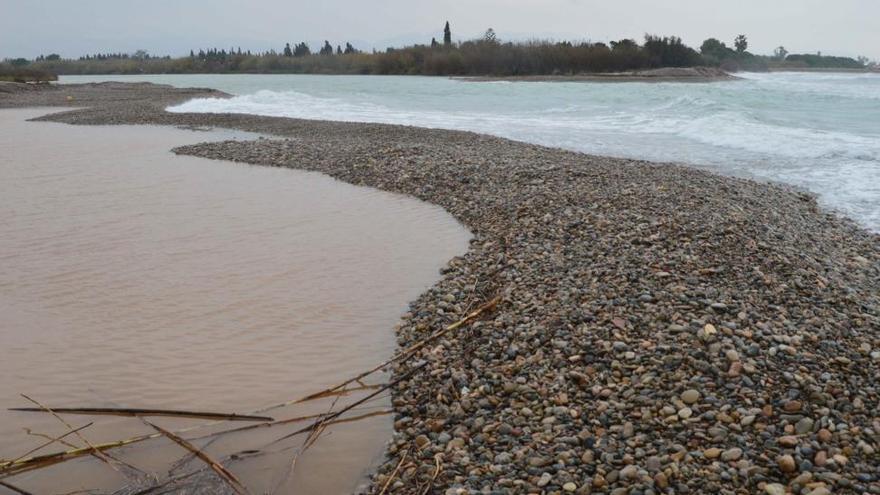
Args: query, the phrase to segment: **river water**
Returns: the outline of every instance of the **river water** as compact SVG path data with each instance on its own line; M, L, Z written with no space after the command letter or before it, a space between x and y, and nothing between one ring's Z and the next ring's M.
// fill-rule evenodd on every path
M871 229L880 232L880 74L842 73L770 73L766 74L738 74L743 80L705 84L681 83L473 82L434 77L386 76L239 75L195 75L63 77L63 83L107 79L152 81L180 86L214 87L238 96L231 99L199 99L171 108L176 112L232 112L314 119L391 123L475 131L546 145L603 155L692 164L727 174L785 183L816 192L822 205L845 214Z
M439 278L439 269L452 257L465 251L470 234L442 209L403 196L345 184L319 174L173 155L170 148L201 141L255 137L218 131L202 132L147 126L80 126L24 121L49 110L0 110L0 387L0 459L14 459L45 440L23 430L55 436L68 430L50 415L8 412L6 408L32 405L18 394L24 393L51 407L146 407L245 413L329 387L388 358L395 348L393 328L409 303ZM380 416L333 428L289 469L301 437L277 444L262 455L229 466L255 494L281 487L280 493L351 493L380 456L391 431L391 416ZM114 489L134 482L94 458L85 458L7 480L35 493L65 493L81 489ZM166 475L171 463L187 452L161 438L113 453L142 470ZM93 444L151 432L135 418L65 416L74 427L95 422L82 432ZM216 458L244 449L265 447L271 440L307 424L299 424L195 442ZM326 400L267 412L278 419L328 410L332 401ZM165 428L189 428L205 421L155 418ZM384 395L359 409L362 414L388 409L389 399ZM344 397L336 408L363 395ZM67 449L56 444L39 453ZM73 435L65 440L82 445Z

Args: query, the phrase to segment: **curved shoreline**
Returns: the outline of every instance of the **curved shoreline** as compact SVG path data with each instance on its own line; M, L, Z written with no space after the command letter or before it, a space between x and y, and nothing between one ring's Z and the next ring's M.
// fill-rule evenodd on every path
M775 186L721 176L683 166L592 156L471 133L385 125L325 122L226 114L168 114L163 107L195 96L223 96L209 90L180 90L154 85L118 83L74 86L0 99L0 107L67 104L88 107L40 119L76 124L151 124L224 127L282 136L290 139L199 144L174 151L198 156L319 171L347 182L411 195L445 208L476 235L467 254L451 261L440 282L414 302L397 333L402 348L497 294L505 297L493 320L478 322L443 340L420 356L427 369L395 388L396 434L375 480L378 492L405 454L409 461L388 485L398 493L453 490L511 492L692 492L778 490L777 484L798 488L880 492L878 392L880 373L880 237L818 208L812 197ZM405 363L394 371L399 377L410 369Z

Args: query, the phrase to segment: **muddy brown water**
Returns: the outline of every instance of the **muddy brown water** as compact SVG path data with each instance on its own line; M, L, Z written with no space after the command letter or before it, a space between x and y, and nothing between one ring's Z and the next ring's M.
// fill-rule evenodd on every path
M320 174L177 156L168 150L182 144L252 136L224 131L200 132L150 126L81 126L25 121L49 109L0 110L0 420L0 459L14 459L46 440L24 430L56 436L68 431L60 422L45 414L9 412L6 408L30 405L18 394L25 393L52 407L146 407L246 413L328 387L389 357L395 348L393 328L409 303L439 278L439 268L466 249L470 234L443 210L407 197L341 183ZM195 441L217 459L244 449L260 449L264 454L230 463L230 469L255 493L349 493L359 488L391 435L391 417L386 415L333 427L289 469L302 437L265 447L272 440L306 423ZM36 493L63 493L90 488L110 493L137 482L94 458L86 457L5 480ZM113 451L114 455L142 470L166 479L172 464L186 453L164 438ZM95 422L82 432L91 443L99 443L151 432L135 418L66 416L73 427ZM278 419L324 411L333 404L330 399L268 412ZM206 421L156 418L156 422L170 429L192 428ZM361 414L388 409L390 401L386 393L358 408ZM229 423L186 432L192 438ZM173 472L185 473L202 467L193 461ZM67 449L55 443L40 454ZM336 408L363 395L340 398ZM82 445L73 435L65 440Z

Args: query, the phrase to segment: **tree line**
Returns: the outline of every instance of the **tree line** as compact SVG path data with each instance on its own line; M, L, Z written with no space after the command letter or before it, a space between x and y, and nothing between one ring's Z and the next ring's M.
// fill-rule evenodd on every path
M866 68L868 60L800 54L790 54L781 46L771 56L755 55L748 51L748 41L745 35L736 36L731 47L716 38L706 39L697 50L685 45L679 37L646 35L642 41L623 39L608 43L555 41L502 42L491 28L481 38L454 43L448 20L443 29L442 43L433 37L430 43L370 52L360 51L349 42L335 46L327 40L315 51L306 42L286 43L281 49L255 53L240 48L191 50L188 57L155 57L142 50L133 54L115 53L87 55L76 60L64 60L55 53L32 60L16 59L0 63L0 72L6 67L27 67L57 74L211 73L405 74L414 75L477 75L502 76L568 74L631 71L667 67L715 66L730 71L776 68Z

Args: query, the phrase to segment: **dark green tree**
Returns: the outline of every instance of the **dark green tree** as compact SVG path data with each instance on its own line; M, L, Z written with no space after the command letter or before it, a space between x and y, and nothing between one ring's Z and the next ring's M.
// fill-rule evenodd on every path
M704 41L701 46L700 49L701 54L706 55L716 56L725 54L725 52L729 50L725 44L719 40L715 38L709 38Z
M736 58L736 53L724 43L715 38L709 38L703 42L700 48L700 53L706 58L708 63L715 64L720 64L731 59Z
M483 41L487 43L493 44L497 43L497 36L493 28L488 28L484 34Z
M736 38L734 42L734 47L735 45L736 51L740 54L744 54L748 47L748 42L746 36L743 34L739 34Z
M353 45L349 42L347 42L346 45L344 52L346 54L350 54L359 53L359 51L353 47Z
M779 59L784 61L787 55L788 55L788 51L783 47L785 46L779 46L774 50L774 54L775 58Z
M643 49L651 58L654 65L662 67L690 67L698 65L702 62L700 55L693 49L683 44L682 39L674 36L663 37L651 35L646 35Z
M309 47L305 42L301 42L294 47L293 53L295 57L301 57L311 55L311 52Z
M439 44L436 39L432 37L431 43L431 47L433 48L437 48L439 45Z
M611 47L613 51L618 51L637 50L639 47L638 43L632 39L622 39L618 41L611 41Z
M447 20L444 29L444 45L448 47L452 44L452 37L451 32L450 25L448 21Z
M332 46L329 42L330 41L325 40L324 46L320 49L319 54L322 55L333 55L334 50Z
M286 57L292 57L293 55L293 51L289 43L286 43L286 44L283 51L283 55Z

